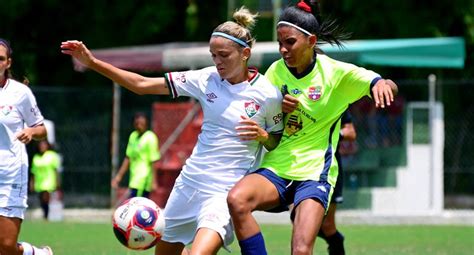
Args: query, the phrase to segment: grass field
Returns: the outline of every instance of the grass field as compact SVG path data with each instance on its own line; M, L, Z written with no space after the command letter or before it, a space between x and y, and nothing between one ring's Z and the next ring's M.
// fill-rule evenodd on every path
M346 250L348 255L370 255L374 254L413 255L463 255L474 254L474 226L410 226L348 225L338 227L346 236ZM52 247L56 255L117 255L121 254L128 255L153 255L153 249L139 252L127 250L114 237L111 225L106 223L89 223L25 221L22 226L20 240L39 245L47 244ZM291 227L286 225L263 225L263 230L269 255L290 255L290 247L289 243ZM318 241L315 250L315 254L327 254L325 242ZM240 254L238 245L234 242L231 254ZM221 251L219 255L230 254L225 251Z

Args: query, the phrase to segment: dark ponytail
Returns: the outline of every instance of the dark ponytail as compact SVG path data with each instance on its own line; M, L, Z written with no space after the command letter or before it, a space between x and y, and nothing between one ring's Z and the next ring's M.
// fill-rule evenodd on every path
M323 20L320 13L319 3L315 0L308 0L304 1L300 1L296 6L286 7L280 16L279 21L284 21L292 23L314 34L318 37L318 44L321 44L325 42L339 47L343 47L343 41L350 37L350 33L346 33L343 28L338 25L336 20Z

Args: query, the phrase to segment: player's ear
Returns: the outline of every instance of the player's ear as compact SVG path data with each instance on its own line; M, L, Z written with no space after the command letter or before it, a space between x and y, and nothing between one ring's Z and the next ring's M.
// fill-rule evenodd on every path
M251 49L249 47L245 47L242 51L242 55L243 55L242 57L244 61L246 61L250 58L251 54Z
M313 34L314 35L309 36L308 38L310 45L315 45L317 41L317 36Z

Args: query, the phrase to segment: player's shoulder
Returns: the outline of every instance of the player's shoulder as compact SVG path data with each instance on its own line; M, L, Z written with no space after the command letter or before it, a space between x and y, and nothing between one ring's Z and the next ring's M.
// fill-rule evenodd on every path
M148 131L145 131L144 135L145 135L147 139L156 139L157 137L155 133L151 130L146 130Z
M210 66L204 68L193 70L186 71L186 78L189 79L196 81L202 81L207 84L208 83L212 81L220 81L221 79L218 72L217 73L217 68L214 66Z
M215 66L210 66L208 67L204 67L206 68L199 69L192 71L199 75L201 77L205 77L203 78L210 77L218 77L219 75Z
M59 157L59 155L56 151L52 150L48 150L44 153L47 155L51 157Z
M255 77L253 81L250 82L250 85L251 83L253 87L256 87L260 89L265 89L271 91L279 91L277 87L274 85L272 83L266 76L260 73L258 73Z
M26 85L13 79L8 79L8 84L7 82L8 89L9 91L23 93L32 93L31 88Z
M129 136L129 140L133 140L137 138L139 135L138 131L135 130L131 132Z
M279 59L279 60L274 61L267 70L265 74L266 75L275 72L285 72L289 69L287 69L283 59Z
M354 64L334 59L324 54L318 54L317 57L317 61L318 65L322 66L324 70L328 70L332 69L337 70L346 70L350 71L359 67L355 65Z

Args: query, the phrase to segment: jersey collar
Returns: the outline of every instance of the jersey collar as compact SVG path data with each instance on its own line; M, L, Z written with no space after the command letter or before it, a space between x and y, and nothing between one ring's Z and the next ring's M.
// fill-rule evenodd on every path
M248 67L250 73L251 71L252 75L248 80L248 83L249 81L250 85L252 85L258 80L259 76L260 76L257 68L255 67Z
M6 89L6 88L8 84L8 80L10 79L6 78L5 79L4 81L0 83L0 87L2 90Z

